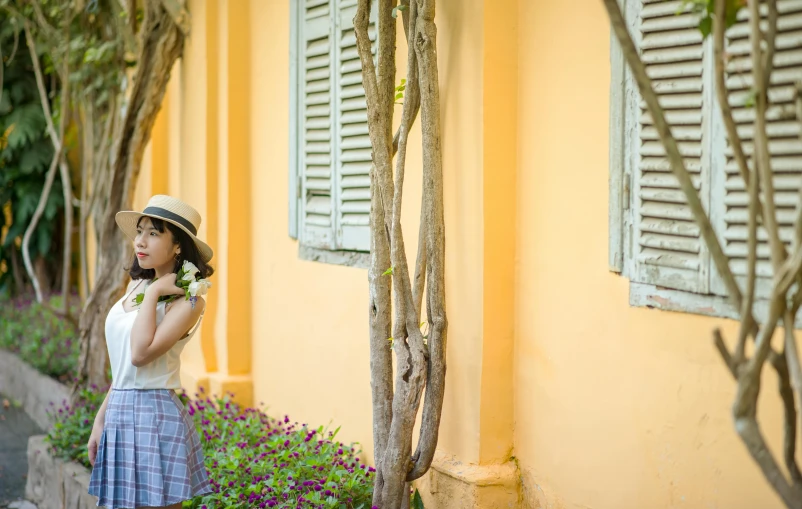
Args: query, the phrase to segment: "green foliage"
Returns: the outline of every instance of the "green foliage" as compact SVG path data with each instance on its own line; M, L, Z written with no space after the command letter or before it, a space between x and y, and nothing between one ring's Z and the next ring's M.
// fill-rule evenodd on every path
M715 0L683 0L680 8L678 14L685 12L692 12L700 15L699 29L705 39L712 33ZM725 29L729 28L736 23L739 10L746 6L746 0L726 0L725 19Z
M403 99L406 86L406 79L402 78L399 85L395 87L395 104L403 104L403 102L398 100Z
M74 405L70 405L65 401L60 408L51 410L56 416L56 422L44 440L51 445L54 455L65 460L75 461L90 468L87 446L96 414L102 404L108 389L100 390L95 386L80 390Z
M414 493L410 504L412 509L425 509L424 506L422 499L418 490L416 489L415 488Z
M0 147L0 211L4 207L9 207L10 217L0 212L0 228L8 228L7 234L0 245L0 266L11 267L11 251L17 251L17 259L22 260L17 244L31 220L40 198L48 168L53 156L53 146L46 133L46 125L28 49L23 36L4 11L0 8L0 45L3 49L3 92L0 101ZM63 195L60 181L56 178L43 214L30 245L31 257L35 259L49 253L59 228L59 216L63 208ZM10 271L0 271L0 293L22 290L13 288ZM58 257L48 257L52 262L52 271L57 270Z
M20 355L22 359L44 374L63 381L67 381L76 368L80 351L80 346L75 329L70 323L58 317L28 297L20 297L13 300L3 300L0 304L0 347ZM57 307L61 305L61 296L55 296L49 299L50 306ZM74 297L72 314L77 313L78 298Z
M28 22L43 72L54 123L57 127L64 111L61 101L69 101L73 112L84 113L82 121L95 126L95 141L100 147L102 127L121 91L125 69L134 63L131 49L124 46L127 39L135 47L135 38L127 31L128 21L121 11L121 3L96 0L77 2L73 0L38 0L42 15L36 16L31 2L0 0L0 44L6 65L3 96L0 100L0 196L0 206L11 204L11 220L0 215L0 225L11 229L0 249L0 267L9 268L14 245L29 223L43 187L44 178L53 156L53 147L45 131L45 122L25 35L22 30L24 19ZM64 206L60 179L56 178L50 194L45 217L40 223L31 244L31 256L35 258L51 251L53 241L61 244L63 235L57 228L59 214ZM0 271L0 293L13 293L22 289L15 289L8 270ZM58 257L48 256L48 273L58 273L61 265ZM65 150L70 151L76 147L76 136L65 136ZM69 81L69 98L61 95Z
M214 507L245 508L256 507L350 509L370 509L375 470L360 461L358 450L353 446L348 447L336 441L337 431L328 432L322 427L311 429L305 424L292 423L288 417L278 420L269 417L257 409L240 407L226 398L187 401L187 408L194 418L201 436L214 493L194 501L188 506L192 508Z
M222 398L204 397L198 393L193 400L181 393L181 399L194 421L201 438L213 493L184 503L186 509L275 507L280 508L370 509L375 470L360 461L358 449L336 441L337 431L328 432L322 427L311 429L305 424L292 423L289 418L275 419L254 408L243 408L232 402L229 395ZM56 456L89 465L86 447L97 410L102 403L106 390L94 386L81 392L76 404L71 406L66 404L56 411L57 421L47 438Z

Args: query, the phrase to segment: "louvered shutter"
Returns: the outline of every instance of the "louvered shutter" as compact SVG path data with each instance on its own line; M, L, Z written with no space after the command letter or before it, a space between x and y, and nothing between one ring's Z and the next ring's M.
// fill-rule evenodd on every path
M362 68L357 49L353 21L356 11L356 0L341 0L339 7L339 21L336 28L338 41L336 71L335 77L338 95L335 108L336 140L336 167L337 171L336 194L336 220L337 242L340 249L347 250L368 251L370 247L369 217L370 213L370 172L372 150L368 132L366 99L362 83ZM373 52L375 57L376 22L376 5L371 11L372 18L369 30L371 39L374 43Z
M627 100L631 156L628 162L628 174L632 176L631 258L628 273L633 281L682 290L705 293L709 285L709 257L685 198L670 168L656 130L631 76L628 80L627 97L637 97L639 101ZM705 108L709 106L710 90L705 86L706 62L704 45L698 26L698 16L689 13L677 14L681 10L682 1L639 0L636 6L638 13L634 19L635 31L642 57L685 161L706 207L708 201L710 168Z
M788 247L793 238L797 204L799 200L799 188L802 181L802 143L800 139L800 125L794 114L794 84L802 80L802 0L778 0L779 13L776 52L769 96L770 104L767 127L774 179L775 197L781 239ZM743 277L747 271L747 217L748 195L729 146L722 135L720 153L724 154L721 164L724 168L722 184L714 189L714 198L718 203L716 229L723 233L725 251L731 258L731 267L736 276ZM730 103L744 150L753 168L751 157L754 152L754 121L756 110L748 102L753 82L748 8L739 12L739 20L726 34L727 53L730 57L727 70L727 83ZM766 231L758 225L758 274L757 297L769 298L771 272L770 251ZM713 285L714 293L726 294L723 284L716 274ZM761 8L765 28L766 5Z
M336 246L335 238L334 193L333 107L334 95L333 79L332 8L330 0L304 0L300 23L300 46L299 98L300 102L298 128L298 160L300 164L301 186L300 214L301 220L301 240L304 245L333 250Z

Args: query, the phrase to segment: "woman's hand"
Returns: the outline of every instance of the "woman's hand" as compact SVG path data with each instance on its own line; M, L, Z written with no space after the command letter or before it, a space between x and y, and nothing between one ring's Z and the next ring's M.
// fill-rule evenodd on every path
M186 291L176 285L177 276L175 273L171 273L159 278L146 288L146 294L155 294L157 298L162 296L177 295L182 295Z
M93 427L87 446L88 450L88 456L90 464L94 466L97 455L99 443L103 431L103 427L96 424Z

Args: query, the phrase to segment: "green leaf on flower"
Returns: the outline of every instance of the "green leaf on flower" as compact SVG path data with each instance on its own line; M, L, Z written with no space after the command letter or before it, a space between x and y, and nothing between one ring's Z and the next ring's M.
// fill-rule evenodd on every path
M713 18L709 15L701 18L699 24L699 29L701 32L704 39L708 37L712 31Z
M422 499L418 490L416 489L413 496L412 503L412 509L425 509L424 506Z

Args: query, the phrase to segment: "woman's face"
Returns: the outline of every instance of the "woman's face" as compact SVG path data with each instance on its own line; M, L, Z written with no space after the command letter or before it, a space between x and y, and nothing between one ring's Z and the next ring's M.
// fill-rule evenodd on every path
M144 269L154 269L158 272L167 272L171 271L175 263L176 255L180 253L180 249L179 245L175 243L172 232L167 228L162 232L158 231L153 225L150 217L142 217L138 224L137 230L137 234L134 240L134 247L136 256L140 267ZM167 269L161 271L158 269Z

